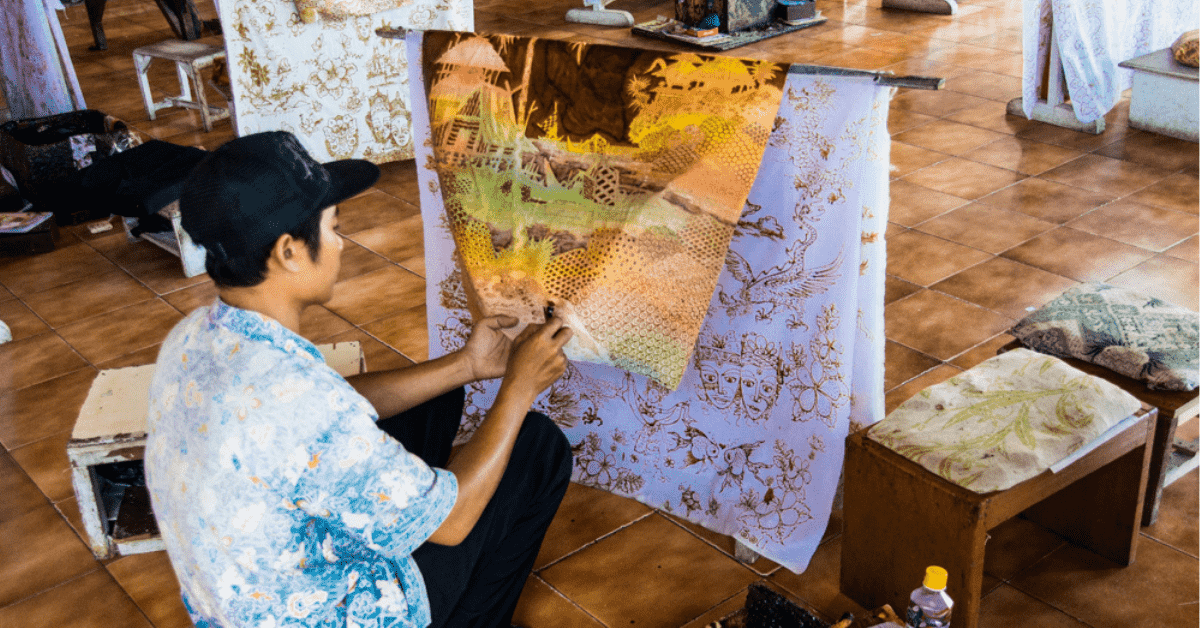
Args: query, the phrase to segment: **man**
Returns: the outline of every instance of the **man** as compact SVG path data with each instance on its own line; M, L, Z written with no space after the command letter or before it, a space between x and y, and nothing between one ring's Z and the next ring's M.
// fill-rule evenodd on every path
M342 239L337 233L337 204L375 183L379 168L358 159L319 165L288 132L270 132L234 139L205 158L186 180L179 200L184 229L207 250L206 266L219 290L219 300L192 313L173 330L160 351L150 397L150 423L145 465L154 509L189 612L197 627L369 626L376 627L507 626L542 539L569 483L571 450L561 431L546 416L528 412L535 397L560 376L566 364L562 348L572 334L556 317L509 340L516 319L497 317L480 320L461 351L405 369L342 378L326 365L316 347L297 333L303 308L328 301L339 273ZM463 384L503 376L497 400L471 440L451 456L451 445L463 413Z

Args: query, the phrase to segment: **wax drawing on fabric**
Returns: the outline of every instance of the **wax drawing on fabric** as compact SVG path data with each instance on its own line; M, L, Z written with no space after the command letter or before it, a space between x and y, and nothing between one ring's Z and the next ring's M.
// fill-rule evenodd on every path
M766 124L769 134L751 190L729 218L730 241L714 288L706 293L701 308L706 312L676 388L628 369L574 359L534 406L554 419L568 437L575 457L574 481L635 499L677 517L732 537L793 571L802 571L823 537L836 489L847 430L882 419L884 230L887 218L887 104L891 94L869 82L792 73L783 74L782 100ZM414 98L413 115L425 232L430 357L460 349L478 309L467 294L473 289L468 266L458 259L452 195L460 171L439 165L436 114ZM534 43L530 102L550 102L545 106L522 105L523 91L512 90L501 105L515 113L529 109L536 123L552 121L561 145L586 143L594 136L618 138L606 124L627 124L638 111L613 107L608 115L584 116L607 102L587 93L595 89L616 100L628 83L624 70L575 80L553 68L576 70L576 54L584 54L586 67L605 68L605 47L579 48L561 41L555 53ZM465 34L410 33L408 57L424 56L421 66L412 65L410 83L423 94L443 68L438 62ZM503 53L499 39L483 41L511 69L498 84L510 90L523 81L528 40L513 39ZM469 387L460 443L471 436L496 396L496 382ZM517 236L488 229L479 234L483 252L499 260L496 244ZM520 163L542 174L552 162L541 152ZM585 111L554 107L553 98L568 93ZM534 198L543 190L527 181L505 191L520 201L522 184ZM617 49L629 68L646 51ZM570 181L572 170L549 167L556 181ZM618 163L605 153L588 149L607 165ZM441 36L439 52L425 45L435 34ZM534 146L550 146L535 129ZM562 65L540 64L557 53ZM674 146L687 146L682 128ZM677 285L672 275L662 292Z
M461 263L484 313L517 315L524 323L541 322L543 306L552 302L575 332L567 356L647 375L674 389L683 375L775 119L786 73L780 64L723 57L656 52L509 36L481 36L439 32L426 34L424 53L434 159L425 166L435 170Z

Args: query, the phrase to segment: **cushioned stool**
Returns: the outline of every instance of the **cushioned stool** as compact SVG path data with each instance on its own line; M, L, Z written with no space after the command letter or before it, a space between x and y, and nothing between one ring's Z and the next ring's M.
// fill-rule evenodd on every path
M1038 365L1023 368L1022 375L1071 373L1067 386L1054 380L1042 390L973 387L976 368L946 382L968 390L969 405L954 405L926 389L874 427L848 436L846 449L840 589L864 608L904 607L928 565L940 565L949 571L948 593L955 601L953 624L956 628L977 627L988 531L1019 514L1121 565L1134 562L1149 461L1149 442L1156 411L1108 384L1067 368L1050 356L1039 356L1057 363L1051 372ZM962 429L962 416L988 412L1007 403L1016 419L996 432L1018 441L1032 439L1039 444L1028 451L989 448L987 436ZM1018 425L1033 410L1017 404L1039 395L1050 400L1048 417L1028 430ZM903 408L919 420L903 424L918 437L909 445L896 445L894 419ZM1044 395L1045 390L1065 389L1088 391L1098 382L1104 392L1102 397L1085 399ZM1037 473L1038 464L1016 471L989 468L989 461L1003 459L1007 462L1036 459L1051 467ZM1066 424L1092 426L1078 434L1060 428ZM922 399L927 400L929 421L923 421ZM955 452L942 458L929 457L930 452ZM1094 438L1097 431L1109 439Z
M1178 426L1200 416L1200 393L1197 389L1197 380L1200 375L1200 316L1195 312L1125 288L1098 283L1086 283L1072 288L1021 320L1010 332L1017 340L1001 348L1001 353L1021 346L1057 357L1073 367L1114 384L1145 403L1158 409L1151 459L1150 474L1142 525L1152 525L1156 518L1163 488L1200 465L1195 442L1176 441L1175 433Z
M215 60L226 58L223 47L192 41L168 40L159 43L138 48L132 52L144 103L150 120L155 120L157 110L176 106L199 110L202 118L205 131L212 131L213 122L228 118L230 114L228 108L209 106L199 71L214 64ZM164 59L175 63L180 87L180 96L169 97L157 102L153 101L147 73L151 63L154 58ZM193 84L196 93L193 101L192 88Z

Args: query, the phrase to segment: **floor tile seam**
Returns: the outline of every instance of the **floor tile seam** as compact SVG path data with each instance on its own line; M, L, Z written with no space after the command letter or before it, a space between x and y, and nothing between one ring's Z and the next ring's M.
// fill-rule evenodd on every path
M9 345L50 334L52 334L59 338L72 352L84 362L84 366L76 368L64 373L57 373L44 379L24 385L19 388L9 388L0 386L0 394L19 391L67 375L88 367L95 368L95 366L83 356L74 346L69 343L54 329L50 329L42 333L19 340L15 340L10 343L5 343ZM1 346L0 350L4 350Z
M747 568L761 578L767 577L770 575L763 575L749 565L737 559L735 555L730 554L720 547L696 533L675 519L687 520L674 513L668 513L660 509L656 508L654 510L661 515L668 521L708 546L712 548L728 558L735 561L740 565ZM739 540L734 538L735 545Z
M70 584L105 568L97 562L96 568L92 569L46 588L14 601L4 606L0 607L0 609L7 609L13 607L37 597L38 596ZM128 597L128 593L124 594ZM124 593L123 587L122 592Z
M531 574L534 577L553 592L561 597L581 612L601 626L608 626L604 621L594 615L589 611L556 587L540 575L540 569Z
M750 586L754 584L766 583L766 577L760 577L760 579L720 601L697 615L689 620L679 625L679 628L686 628L687 625L693 622L722 605L734 599L743 593L748 591ZM731 614L737 612L742 609L735 609ZM720 617L719 619L724 619L724 617Z
M1173 551L1193 559L1200 561L1200 556L1195 555L1162 540L1143 532L1139 531L1139 534L1143 537Z
M657 513L657 509L653 509L636 518L621 525L616 528L589 541L583 545L552 561L536 569L535 573L539 574L588 548L641 521Z
M187 315L167 301L155 292L155 296L144 300L126 304L112 310L91 315L63 325L53 330L65 343L91 366L96 367L96 364L84 356L64 337L59 333L61 329L74 325L90 321L102 316L108 316L124 310L156 300L161 302L173 311L179 313L183 316ZM146 345L119 355L106 358L100 362L107 362L118 358L123 357L153 345Z
M1004 584L1052 608L1058 612L1089 628L1099 628L1082 618L1077 616L1055 604L1054 602L1043 597L1014 583L1016 576ZM1022 574L1029 569L1023 570ZM1036 562L1041 562L1043 559Z
M993 256L993 258L999 257L1003 257L1003 254L1023 245L1024 245L1040 236L1053 230L1058 227L1063 226L1029 215L1019 211L1000 207L995 207L985 204L984 207L1006 211L1019 214L1038 220L1052 224L1053 226L1028 238L1011 245L998 252L983 251ZM934 234L920 229L921 226L931 222L936 219L945 217L949 213L966 207L966 205L960 207L938 215L923 221L908 229L919 232L934 237L941 237ZM1021 261L1008 258L1003 258L1009 261L1042 271L1062 277L1071 281L1078 281L1073 279L1063 276L1048 270L1039 268ZM968 244L949 240L952 243L971 248L975 248ZM934 283L935 284L950 278L948 277ZM963 271L957 271L955 275L968 269L963 268ZM981 264L987 262L993 260L984 260ZM977 202L972 200L969 204ZM897 279L903 279L899 277Z
M6 451L10 453L19 449L40 443L51 438L60 437L66 433L73 432L74 427L73 423L70 429L61 430L35 439L10 446L6 443L2 443Z

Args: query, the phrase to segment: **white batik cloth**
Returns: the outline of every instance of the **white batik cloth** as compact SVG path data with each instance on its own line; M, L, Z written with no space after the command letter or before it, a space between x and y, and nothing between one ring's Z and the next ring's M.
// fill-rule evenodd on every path
M375 30L384 27L470 31L473 27L473 0L415 0L406 6L365 16L303 22L294 0L223 0L217 7L223 27L235 113L236 132L240 136L263 131L286 130L296 135L315 159L322 162L358 157L380 164L414 157L407 68L404 40L379 37Z
M1118 67L1119 63L1139 55L1167 47L1183 32L1196 28L1200 15L1200 3L1195 0L1027 0L1023 5L1023 65L1022 102L1025 116L1030 118L1035 103L1039 100L1052 37L1057 39L1069 97L1077 119L1084 124L1104 117L1120 99L1122 91L1132 87L1132 71Z
M883 418L885 228L887 223L889 143L885 120L893 89L879 87L870 79L790 74L772 135L710 306L692 362L676 391L610 366L578 362L534 405L562 426L575 451L574 481L632 498L736 539L794 572L804 571L824 532L840 475L847 432ZM426 254L428 324L431 359L459 348L471 324L435 170L423 167L432 157L425 93L420 68L420 33L409 35L410 80ZM469 386L463 439L475 429L494 399L499 382Z

